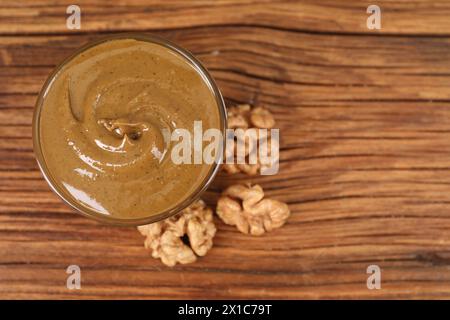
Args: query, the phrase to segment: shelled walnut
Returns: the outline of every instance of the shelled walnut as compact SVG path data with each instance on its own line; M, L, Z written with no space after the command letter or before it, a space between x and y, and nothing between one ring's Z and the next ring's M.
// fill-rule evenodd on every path
M271 199L264 199L264 192L260 185L232 185L223 192L218 202L216 211L218 216L227 224L236 226L238 230L245 234L260 235L264 233L280 227L284 224L290 215L290 211L286 203Z
M275 120L273 116L270 111L263 107L252 107L247 104L242 104L227 108L228 124L228 128L240 128L245 129L250 127L259 128L269 129L273 128L275 124Z
M256 107L251 110L250 115L250 121L251 125L257 128L262 128L269 129L273 128L275 124L275 120L272 114L266 109L262 107Z
M178 215L162 221L147 225L139 226L138 229L142 235L146 236L145 247L151 250L152 257L156 258L160 258L163 263L168 266L173 266L177 263L185 264L195 262L198 256L204 256L212 248L213 242L213 238L216 232L216 228L213 221L213 214L211 209L207 207L201 199L196 202ZM187 235L188 241L184 242Z
M247 129L256 128L257 134L255 142L247 139L244 142L245 146L245 154L248 160L248 156L251 151L256 146L256 139L260 145L264 141L270 152L271 146L277 142L271 138L270 134L268 135L261 135L258 129L269 129L273 128L275 124L275 120L272 114L266 109L262 107L256 107L252 108L249 104L243 104L228 108L228 127L231 129ZM261 172L261 168L270 167L276 159L271 159L272 163L261 159L257 153L257 159L256 163L249 163L247 160L246 163L238 164L235 158L233 163L227 163L223 164L223 170L228 173L231 174L242 172L248 175L255 175ZM235 139L234 154L236 158L236 149L237 139ZM227 156L231 156L231 151L227 149ZM274 148L279 148L277 144Z
M249 127L249 121L251 106L247 104L242 104L244 105L239 105L227 108L227 116L228 128L233 129L240 128L245 129Z

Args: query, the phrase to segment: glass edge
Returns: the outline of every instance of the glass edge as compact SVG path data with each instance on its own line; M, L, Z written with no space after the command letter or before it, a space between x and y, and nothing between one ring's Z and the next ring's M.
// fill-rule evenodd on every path
M54 192L67 204L78 213L84 216L106 224L127 227L143 225L152 223L166 219L179 213L200 198L200 197L212 183L220 168L224 153L226 136L225 131L227 127L227 115L225 103L221 93L215 81L207 69L192 53L187 50L164 38L152 34L144 33L120 33L101 37L100 38L89 42L76 50L55 67L47 78L38 94L34 110L32 124L32 131L33 149L39 169L53 192ZM189 61L189 62L202 76L206 77L208 84L212 89L217 104L219 108L219 114L223 135L223 151L221 156L211 169L203 182L190 196L170 210L148 217L132 219L122 219L104 215L88 208L80 205L70 196L66 197L63 190L60 189L49 171L44 158L40 144L40 115L43 102L44 94L53 80L58 74L62 67L83 51L105 42L120 39L132 39L156 43L173 50Z

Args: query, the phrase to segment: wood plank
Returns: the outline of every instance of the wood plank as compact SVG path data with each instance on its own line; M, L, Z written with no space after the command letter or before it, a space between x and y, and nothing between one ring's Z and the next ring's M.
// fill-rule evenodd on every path
M383 27L380 32L366 30L365 1L306 0L302 1L152 1L149 6L145 1L79 1L83 11L82 31L74 32L65 30L65 2L7 1L0 3L0 226L0 298L170 298L450 298L450 215L450 33L450 3L446 1L381 1ZM280 172L274 176L245 177L220 174L203 198L213 207L222 189L234 183L248 181L261 184L269 196L288 203L293 215L284 227L262 237L247 237L216 219L218 230L211 252L193 264L168 268L150 257L143 247L143 239L134 228L116 228L99 224L75 213L51 192L39 171L32 152L31 121L36 97L44 81L55 65L86 42L117 31L148 31L170 39L193 52L211 71L229 104L245 102L266 105L274 114L281 133L281 155ZM77 263L82 269L82 291L70 291L65 288L66 266ZM382 290L367 290L366 267L377 263L382 269Z
M374 33L366 27L368 2L361 0L345 1L321 0L259 1L249 0L189 1L189 4L181 0L159 2L155 1L116 1L113 6L110 1L94 1L83 0L76 3L82 8L82 32L100 32L189 28L210 25L222 26L227 25L254 25L272 28L302 31L312 33L330 32L347 34L364 33ZM431 1L427 0L405 1L380 0L376 3L382 8L383 26L381 33L392 34L417 34L448 35L450 23L447 12L450 8L448 1ZM0 34L67 33L65 22L67 3L61 0L50 3L46 1L3 1L0 13Z

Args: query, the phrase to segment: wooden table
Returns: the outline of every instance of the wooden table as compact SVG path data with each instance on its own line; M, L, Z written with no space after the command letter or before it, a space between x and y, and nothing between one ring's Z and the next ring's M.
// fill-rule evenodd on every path
M381 7L382 30L369 30L366 25L368 1L335 0L275 1L236 0L200 1L128 1L77 1L82 13L81 30L66 30L66 7L73 1L27 1L4 0L0 5L0 298L414 298L450 298L450 1L375 1ZM248 237L217 220L218 232L210 253L193 264L168 268L150 257L143 247L143 239L134 228L117 228L99 224L75 213L52 193L38 170L32 151L31 124L34 105L39 89L54 66L81 45L102 35L125 31L150 32L170 39L193 52L211 71L228 103L250 103L267 106L275 115L281 134L281 168L278 175L252 178L220 176L203 198L213 207L223 187L239 181L258 183L264 187L268 196L288 202L293 214L285 227L261 237ZM66 267L73 264L80 265L82 272L82 290L66 290ZM382 273L381 290L368 290L366 267L373 264L380 266Z

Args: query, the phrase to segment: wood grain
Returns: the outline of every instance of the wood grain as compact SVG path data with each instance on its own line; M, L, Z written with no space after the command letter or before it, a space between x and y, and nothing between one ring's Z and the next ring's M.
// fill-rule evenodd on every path
M382 31L372 31L365 28L367 1L306 0L302 1L117 1L79 1L82 11L82 30L75 32L64 29L66 1L1 1L0 9L0 298L24 298L305 298L450 298L450 1L376 1L382 10ZM211 71L228 103L250 103L266 105L275 115L281 134L281 161L279 175L252 178L221 175L203 197L213 207L222 188L238 181L260 183L271 197L288 202L293 214L286 226L262 237L248 237L217 220L218 231L213 250L195 264L166 268L143 249L143 238L132 228L118 228L102 225L77 215L51 192L39 172L32 152L31 122L36 96L45 79L56 64L83 44L102 35L124 31L148 31L168 38L193 52ZM82 290L66 290L66 269L72 263L82 268ZM366 269L371 263L382 267L382 290L368 290Z

